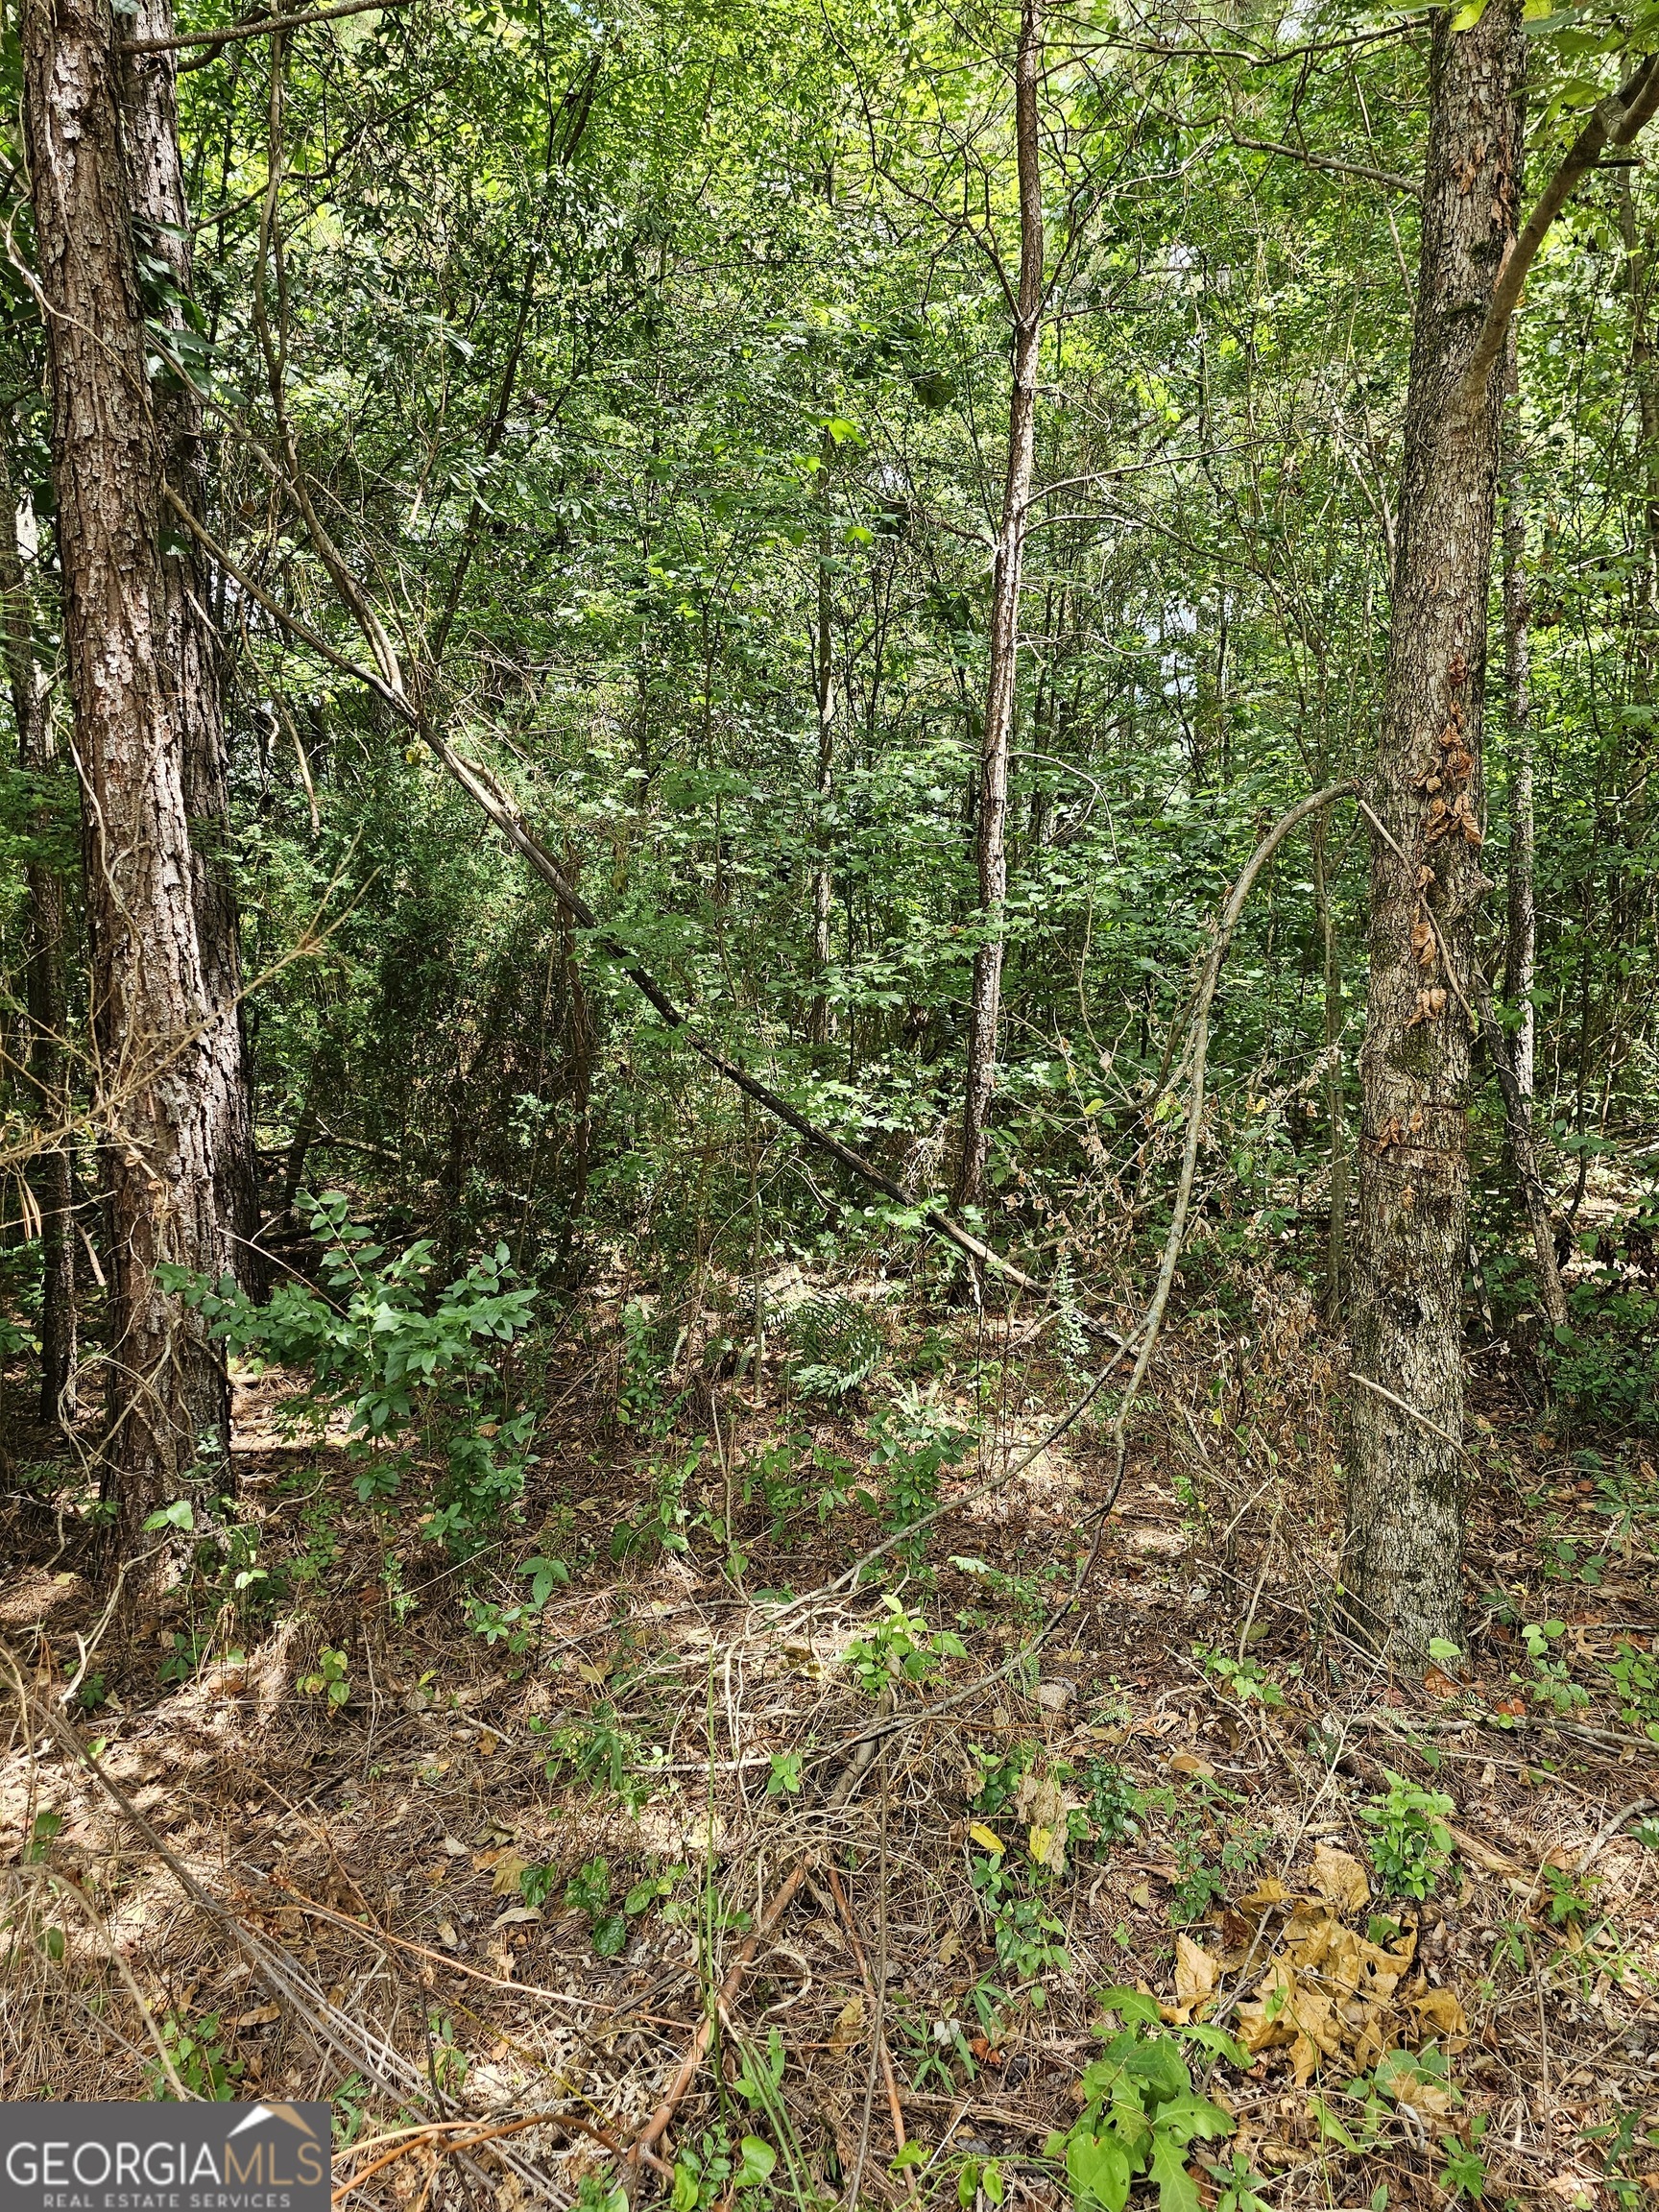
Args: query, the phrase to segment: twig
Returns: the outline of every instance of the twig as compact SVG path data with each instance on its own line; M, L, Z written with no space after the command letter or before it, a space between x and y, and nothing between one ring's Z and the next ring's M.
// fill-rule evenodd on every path
M403 6L408 0L342 0L339 5L313 12L272 16L200 33L120 42L119 50L126 54L146 55L202 47L216 49L228 43L248 40L273 33Z
M1375 1381L1350 1369L1348 1379L1354 1382L1382 1398L1456 1451L1463 1452L1467 1449L1460 1439L1455 1437L1432 1422L1417 1408L1392 1391Z
M1640 1814L1659 1810L1659 1800L1649 1797L1641 1797L1625 1805L1608 1820L1580 1857L1576 1870L1579 1876L1583 1875L1602 1850L1630 1819Z

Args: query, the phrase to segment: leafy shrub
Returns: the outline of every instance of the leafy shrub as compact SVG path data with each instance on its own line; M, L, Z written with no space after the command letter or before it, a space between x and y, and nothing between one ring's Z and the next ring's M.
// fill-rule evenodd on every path
M966 1656L966 1647L951 1631L932 1631L921 1612L909 1612L899 1599L887 1593L882 1599L884 1612L850 1642L844 1656L864 1693L875 1696L886 1686L902 1681L920 1683L937 1673L945 1658Z
M902 1532L927 1518L937 1508L942 1472L960 1463L974 1443L974 1436L922 1392L910 1387L902 1391L891 1407L873 1415L870 1425L872 1455L878 1468L884 1516L891 1529ZM926 1543L919 1535L898 1549L914 1572L921 1567Z
M309 1384L282 1403L287 1418L321 1434L332 1413L347 1411L349 1444L359 1461L358 1494L364 1501L396 1493L407 1455L390 1455L379 1447L413 1427L444 1452L448 1468L425 1528L463 1557L497 1534L522 1493L534 1415L498 1416L504 1387L489 1348L513 1341L531 1325L535 1288L516 1283L505 1243L434 1292L435 1247L425 1238L394 1255L349 1219L349 1202L342 1192L302 1199L300 1206L324 1247L320 1288L299 1278L281 1284L265 1306L256 1308L228 1274L216 1286L183 1269L164 1265L157 1271L164 1287L204 1310L213 1335L238 1357L309 1371Z
M1144 2174L1158 2184L1161 2212L1198 2212L1199 2195L1186 2163L1193 2141L1232 2134L1237 2123L1216 2104L1195 2093L1178 2035L1161 2031L1157 2001L1140 1991L1118 1988L1106 1991L1103 2002L1124 2024L1116 2030L1096 2029L1106 2038L1102 2056L1085 2068L1081 2087L1083 2110L1068 2131L1047 2138L1046 2155L1063 2160L1076 2212L1123 2212L1135 2177ZM1240 2046L1219 2030L1198 2027L1181 2031L1186 2039L1246 2069L1252 2061Z
M1455 1847L1445 1817L1455 1810L1453 1798L1441 1792L1427 1791L1385 1768L1389 1790L1360 1809L1360 1818L1373 1830L1372 1863L1387 1894L1423 1899L1430 1895L1452 1863Z
M1659 1200L1649 1194L1628 1220L1585 1240L1592 1263L1588 1271L1568 1284L1569 1322L1544 1350L1553 1390L1572 1415L1647 1434L1659 1434Z

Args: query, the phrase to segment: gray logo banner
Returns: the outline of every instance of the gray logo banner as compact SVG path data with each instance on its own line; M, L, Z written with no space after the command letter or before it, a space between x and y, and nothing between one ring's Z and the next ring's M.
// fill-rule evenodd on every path
M152 2104L76 2103L0 2105L0 2212L329 2212L331 2115L328 2104L272 2102Z

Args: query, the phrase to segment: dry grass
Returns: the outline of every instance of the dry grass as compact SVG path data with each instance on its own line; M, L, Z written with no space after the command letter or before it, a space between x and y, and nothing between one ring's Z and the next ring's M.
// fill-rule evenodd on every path
M1070 2121L1103 1986L1139 1983L1173 2004L1180 1928L1212 1960L1214 2010L1251 2000L1281 1939L1244 1901L1265 1877L1309 1893L1316 1850L1368 1854L1362 1810L1385 1767L1455 1798L1458 1863L1422 1908L1387 1908L1415 1946L1400 2001L1452 1991L1454 2104L1388 2110L1369 2147L1350 2152L1310 2102L1359 2136L1341 2052L1300 2084L1287 2048L1214 2076L1270 2206L1444 2203L1445 2137L1482 2119L1488 2202L1614 2204L1594 2131L1629 2110L1657 2125L1654 1855L1608 1821L1659 1788L1659 1753L1626 1729L1606 1696L1614 1635L1653 1636L1652 1560L1638 1524L1613 1543L1598 1585L1544 1581L1541 1544L1609 1532L1566 1455L1487 1383L1470 1589L1507 1592L1517 1621L1561 1619L1551 1654L1591 1697L1563 1717L1535 1701L1515 1631L1490 1620L1461 1683L1394 1679L1340 1642L1330 1618L1336 1499L1329 1357L1297 1292L1263 1284L1249 1320L1190 1314L1164 1350L1099 1559L1030 1666L1022 1657L1070 1588L1111 1471L1099 1431L1082 1430L930 1531L926 1573L885 1581L966 1645L928 1683L899 1683L885 1720L843 1661L848 1640L878 1611L878 1587L829 1588L880 1526L847 1505L821 1527L809 1495L779 1532L743 1484L766 1443L804 1422L866 1479L862 1416L787 1406L781 1373L710 1384L697 1377L654 1450L614 1420L614 1359L600 1336L553 1377L525 1534L475 1572L472 1597L521 1600L517 1557L556 1552L576 1566L518 1652L469 1630L463 1577L412 1536L356 1503L339 1448L282 1449L261 1392L244 1394L238 1455L246 1518L288 1593L265 1611L181 1582L156 1620L103 1621L67 1523L29 1494L12 1499L0 1627L20 1665L0 1784L7 1947L0 2092L12 2099L150 2095L167 2056L191 2090L218 2061L240 2093L331 2097L356 2146L336 2171L366 2204L450 2195L567 2201L637 2136L728 1976L726 2017L669 2129L676 2150L747 2126L785 2150L774 2193L953 2203L964 2158L998 2156L1016 2199L1068 2202L1042 2146ZM932 1317L940 1386L989 1439L946 1488L965 1500L1037 1435L1077 1386L1019 1323ZM1025 1748L1032 1780L1077 1798L1105 1763L1139 1792L1138 1832L1036 1875L1018 1804L969 1804L983 1766ZM1044 1958L1000 1956L972 1874L976 1819L1004 1840L1012 1888L1058 1922ZM651 1462L711 1440L684 1498L690 1551L610 1558L610 1531L655 1497ZM638 1882L681 1868L605 1960L565 1885L603 1856L612 1911ZM778 2110L759 2120L733 2082L775 2030L785 2057ZM1284 1702L1232 1691L1193 1647L1250 1661ZM733 1963L788 1873L807 1867L745 1975ZM300 1691L325 1648L347 1654L346 1705ZM201 1670L159 1685L166 1638L207 1637ZM1563 1914L1557 1891L1594 1846L1583 1909ZM899 2128L927 2154L914 2176L891 2171ZM1656 2186L1637 2135L1626 2202ZM731 1496L740 1570L713 1532ZM947 1563L969 1554L1009 1578L994 1586ZM94 1772L68 1734L104 1744ZM99 1675L104 1702L63 1696Z

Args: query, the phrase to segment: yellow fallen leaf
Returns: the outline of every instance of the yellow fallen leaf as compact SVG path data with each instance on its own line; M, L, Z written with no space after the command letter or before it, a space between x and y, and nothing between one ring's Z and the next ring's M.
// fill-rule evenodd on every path
M1176 1941L1175 1991L1177 2007L1183 2008L1185 2019L1192 2019L1195 2008L1205 2005L1214 1997L1219 1979L1218 1961L1213 1954L1185 1934L1178 1934Z
M529 1863L519 1854L510 1848L505 1848L496 1854L491 1892L495 1895L517 1894L521 1888L520 1879Z
M1195 1778L1214 1779L1215 1769L1212 1764L1195 1753L1181 1751L1172 1754L1167 1763L1170 1770L1175 1773Z
M995 1856L1000 1856L1005 1850L1005 1845L997 1835L982 1823L974 1822L970 1826L969 1833L971 1839Z
M1133 1886L1129 1892L1130 1902L1142 1909L1149 1909L1151 1904L1150 1887L1147 1882L1143 1881Z
M1454 1991L1446 1987L1436 1987L1409 2000L1410 2008L1436 2030L1438 2033L1449 2038L1462 2039L1467 2037L1468 2024L1464 2009Z
M1033 1863L1058 1874L1065 1872L1065 1835L1062 1829L1034 1824L1028 1831L1028 1846Z
M1238 1907L1241 1912L1259 1914L1273 1906L1286 1901L1290 1893L1285 1884L1276 1877L1266 1877L1238 1900Z
M862 1996L854 1994L842 2008L833 2024L829 2040L830 2051L836 2056L845 2056L854 2048L861 2036L864 2020L864 2005Z
M1315 1845L1312 1872L1315 1887L1338 1911L1358 1912L1364 1910L1369 1900L1370 1890L1368 1879L1361 1864L1349 1853L1321 1842Z

